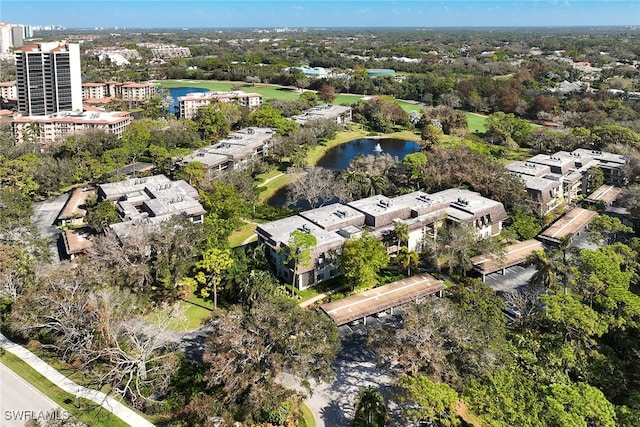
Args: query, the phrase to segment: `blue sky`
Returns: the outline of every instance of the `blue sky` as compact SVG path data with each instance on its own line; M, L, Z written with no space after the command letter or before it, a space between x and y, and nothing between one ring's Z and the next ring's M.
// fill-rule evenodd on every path
M187 0L183 1L167 0L77 0L67 1L45 0L0 0L0 21L36 25L62 25L69 28L117 27L136 28L160 28L202 27L217 28L242 27L465 27L530 26L587 26L640 25L640 0L528 0L522 1L500 0L487 1L483 0L426 0L422 1L352 0L339 1L295 0L264 1L260 0Z

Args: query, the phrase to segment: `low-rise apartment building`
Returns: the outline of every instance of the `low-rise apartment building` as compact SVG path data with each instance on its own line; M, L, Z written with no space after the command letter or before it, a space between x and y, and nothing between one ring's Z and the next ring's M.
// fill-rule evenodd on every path
M117 182L98 185L98 199L113 201L115 205L122 222L110 225L111 229L116 233L121 240L127 236L131 229L140 225L157 223L168 219L173 216L180 215L195 223L202 223L206 212L198 200L199 196L197 191L183 180L172 181L163 175L155 175L150 177L132 178Z
M311 121L321 119L327 119L335 121L338 124L343 124L352 120L352 108L348 106L333 105L327 104L325 105L317 106L310 109L299 115L292 116L291 119L295 121L302 126Z
M108 97L107 86L105 83L82 83L82 96L83 100L102 99Z
M0 98L7 100L17 100L17 90L16 81L11 81L9 82L0 82Z
M499 235L507 215L502 203L483 197L472 191L461 189L451 189L432 194L419 191L396 197L374 196L345 204L338 203L307 211L291 217L259 225L256 230L259 240L265 244L268 259L274 266L277 276L289 283L294 282L299 289L304 289L339 275L339 255L346 240L361 235L365 229L380 240L391 240L396 221L407 223L409 230L408 248L412 250L421 250L424 241L435 238L439 227L446 223L472 225L479 236L485 237ZM285 248L294 229L313 234L317 242L312 251L312 259L308 266L299 266L294 280L293 266L286 264ZM394 242L388 249L395 252L396 247Z
M226 138L212 145L198 149L193 153L183 158L181 163L198 162L204 164L211 173L218 173L228 169L239 168L249 160L258 157L267 155L272 146L272 139L275 134L274 130L269 128L262 128L252 127L240 130L231 134Z
M508 165L507 169L512 173L520 177L524 182L532 209L539 215L545 215L564 203L570 203L580 195L596 189L589 188L589 170L596 167L602 170L605 178L605 183L613 185L625 185L625 178L623 172L623 167L628 161L626 157L616 154L594 150L578 149L571 152L561 151L551 155L539 154L529 159L525 162L517 161Z
M177 97L179 109L179 117L189 119L194 118L197 113L198 109L215 101L220 102L236 102L242 106L252 108L256 108L262 105L262 95L255 93L247 93L243 91L233 91L229 92L209 92L189 93L184 96Z
M84 112L61 112L43 116L23 116L15 118L12 122L12 129L17 144L22 143L30 139L34 142L43 145L64 140L71 136L80 135L93 130L98 130L116 135L119 140L125 129L131 122L130 112L110 112L86 111Z

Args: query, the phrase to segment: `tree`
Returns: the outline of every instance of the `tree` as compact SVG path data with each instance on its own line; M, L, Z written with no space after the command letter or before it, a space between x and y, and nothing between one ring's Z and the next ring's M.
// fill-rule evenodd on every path
M303 310L295 302L285 298L273 297L256 303L249 310L236 306L225 312L221 312L211 324L213 330L207 341L203 358L210 367L205 376L210 392L240 421L250 420L254 423L266 422L266 417L269 412L280 407L293 392L287 390L275 380L281 372L289 372L306 384L309 379L328 380L333 376L332 365L339 346L337 327L329 318L313 310Z
M344 274L345 281L350 289L361 289L373 287L377 282L377 274L380 269L384 268L388 265L390 258L384 245L375 237L365 231L359 238L350 239L346 241L340 258L340 266Z
M409 241L409 228L407 223L397 219L394 223L394 227L393 232L395 237L397 241L397 246L396 255L400 252L400 247L408 245Z
M287 188L287 202L291 205L303 201L307 202L311 209L323 206L331 202L341 195L342 191L340 183L336 178L335 173L331 170L320 167L310 167L307 171L301 178L290 184Z
M305 231L294 230L290 233L290 237L287 243L286 252L285 265L292 265L292 296L296 286L296 282L298 279L298 269L302 266L308 266L311 261L311 254L317 243L316 237L312 234Z
M569 385L559 384L552 384L546 388L545 399L544 424L551 426L587 425L587 426L610 427L616 426L616 414L613 404L607 400L603 393L597 388L582 382Z
M589 240L594 243L599 244L610 245L614 243L619 233L632 233L633 229L623 224L619 218L608 216L610 215L599 215L591 221L589 225Z
M396 255L402 267L407 269L407 276L411 276L411 266L418 267L419 257L418 252L409 250L405 245L400 250L400 252Z
M486 124L487 131L486 134L490 142L506 146L510 148L516 148L524 142L526 137L531 131L531 125L523 119L516 118L512 113L496 112L487 117Z
M389 417L382 394L377 390L370 386L360 390L357 399L355 409L355 414L353 422L353 427L384 427L386 424Z
M422 128L421 135L421 149L428 149L441 143L444 136L443 132L435 126L430 124Z
M197 113L193 120L196 124L201 137L205 140L217 140L227 135L230 131L231 125L229 121L225 116L220 106L225 104L213 102L198 109Z
M400 380L398 384L399 390L399 400L403 408L403 412L408 420L412 422L417 423L425 421L430 422L434 422L444 426L452 426L458 424L457 417L455 410L458 404L459 398L457 392L448 385L444 383L437 383L432 381L427 377L423 375L419 375L415 377L404 375Z
M194 279L200 286L200 295L204 298L211 296L213 297L214 309L217 309L217 304L218 286L221 282L224 272L232 266L233 260L228 250L223 250L216 248L211 248L204 252L201 260L194 265L197 272Z
M324 84L320 87L319 94L319 96L322 101L328 104L331 104L336 98L336 94L335 87L330 85Z
M113 202L108 200L104 200L96 205L96 206L90 209L85 219L86 223L95 230L99 232L102 232L110 225L118 222L119 218L116 208Z
M511 227L520 239L527 240L532 239L541 232L542 228L540 224L531 213L530 210L525 211L524 209L519 208L514 210L510 217L512 222Z

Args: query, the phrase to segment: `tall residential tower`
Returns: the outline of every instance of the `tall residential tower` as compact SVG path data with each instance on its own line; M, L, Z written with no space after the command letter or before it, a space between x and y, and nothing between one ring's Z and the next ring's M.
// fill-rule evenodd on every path
M18 101L18 111L25 116L46 115L64 111L72 111L81 112L83 107L82 102L82 88L79 44L61 44L57 42L28 45L15 51L16 69L16 81Z

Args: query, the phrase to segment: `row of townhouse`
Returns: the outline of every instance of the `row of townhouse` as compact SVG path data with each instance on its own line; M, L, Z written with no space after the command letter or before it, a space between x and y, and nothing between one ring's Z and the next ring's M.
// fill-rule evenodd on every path
M534 212L540 215L545 215L565 203L570 203L580 195L586 194L596 188L590 188L589 173L590 168L599 168L603 172L606 184L621 186L626 183L623 172L623 168L628 161L627 157L614 153L584 149L578 149L571 152L561 151L551 155L539 154L525 161L517 161L506 166L509 171L523 180L528 194L528 200Z
M191 119L195 117L199 108L206 106L213 102L236 102L242 106L253 108L261 106L263 101L262 95L255 93L249 93L242 91L232 91L228 92L209 92L189 93L183 96L177 97L178 107L178 113L181 118Z
M181 162L183 164L194 162L198 162L204 164L207 170L213 175L228 169L240 168L249 160L267 155L272 147L273 143L272 139L275 134L274 130L270 128L249 127L238 131L231 134L226 138L212 145L198 149L193 153L183 158Z
M445 224L468 224L474 227L477 234L482 237L496 236L501 232L503 221L508 217L502 203L483 197L477 193L463 189L449 189L433 194L418 191L392 198L375 196L344 204L338 203L311 210L283 219L259 225L256 230L260 242L265 244L268 259L273 265L277 276L301 289L310 287L339 275L339 255L346 240L359 236L366 230L378 239L392 243L388 250L395 251L397 243L392 238L396 220L407 224L409 231L408 249L421 250L426 239L435 239L439 228ZM313 234L318 244L312 249L312 259L308 266L299 266L295 273L291 264L286 265L286 248L291 235L294 230Z

